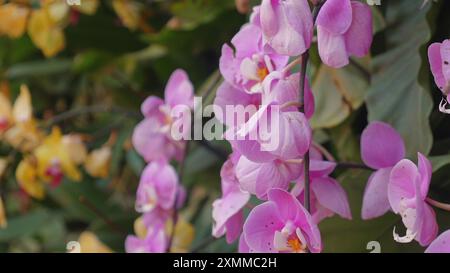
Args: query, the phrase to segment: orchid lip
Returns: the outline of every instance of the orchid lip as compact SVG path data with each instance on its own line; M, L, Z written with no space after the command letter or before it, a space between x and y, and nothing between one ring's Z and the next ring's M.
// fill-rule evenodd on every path
M400 243L404 243L404 244L412 242L415 238L417 234L417 232L413 232L409 229L406 230L406 232L405 236L401 236L396 232L396 228L394 225L393 233L393 237L396 242Z
M285 226L281 231L276 231L274 237L274 245L277 251L281 252L285 252L302 253L306 252L306 240L302 233L300 228L295 228L291 222L288 222Z

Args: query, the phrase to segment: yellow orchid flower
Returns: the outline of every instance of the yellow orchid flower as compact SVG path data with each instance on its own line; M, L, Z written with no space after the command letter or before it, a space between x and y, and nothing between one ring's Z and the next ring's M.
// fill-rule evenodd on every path
M80 236L78 240L80 244L81 248L81 253L112 253L113 251L107 246L99 240L97 236L93 233L88 231L84 231Z
M7 226L7 220L5 211L2 199L0 196L0 228L6 228Z
M43 136L41 131L38 130L36 122L33 120L29 121L15 124L15 125L7 130L4 134L4 139L14 148L23 152L28 152L32 150L38 146Z
M88 152L86 147L84 144L80 135L72 134L68 135L64 135L62 139L62 141L68 153L71 160L77 165L83 164L85 161L87 157Z
M32 113L33 109L32 108L30 91L26 85L22 85L20 89L20 93L15 102L13 108L7 98L0 92L0 134L11 146L22 151L29 151L35 148L39 143L42 137L42 133L37 128L36 122L33 118Z
M175 229L174 235L170 252L175 253L187 253L194 239L195 235L195 231L194 227L181 216L178 219ZM145 239L147 235L148 230L143 221L143 217L141 216L135 220L134 225L134 232L137 237L141 239ZM172 235L173 222L171 219L166 222L165 232L169 237L171 233Z
M81 0L81 5L77 5L73 6L73 8L82 13L88 15L94 15L97 10L100 3L99 0L83 0L82 2Z
M140 238L145 238L147 234L147 229L144 223L142 215L141 217L137 218L134 223L134 231L136 236Z
M135 30L140 26L141 20L141 5L138 3L134 1L128 0L113 0L112 4L115 11L121 20L124 25L131 30Z
M43 140L42 144L37 147L34 153L38 163L38 176L44 181L53 185L57 185L61 182L63 177L66 176L75 181L81 181L81 174L72 160L66 145L63 142L63 137L59 128L54 127L50 135Z
M35 159L30 157L26 158L20 162L16 170L16 178L19 185L27 194L37 199L43 199L45 194L44 191L44 187L42 183L38 180L37 171L37 163Z
M32 113L33 109L32 110L31 96L30 92L27 86L25 85L21 85L20 92L20 93L15 102L14 105L12 112L14 119L15 123L31 121L32 117Z
M109 174L110 165L112 154L111 148L108 146L103 146L102 148L92 151L88 156L86 160L84 165L86 170L91 176L101 178L107 178Z
M12 107L10 102L8 98L2 93L0 93L0 134L8 129L12 121Z
M12 38L16 38L21 37L24 33L26 29L26 25L30 10L28 7L14 3L10 3L4 4L0 7L0 35L4 34Z
M62 50L65 46L65 39L64 34L62 29L55 20L58 19L57 12L51 13L50 9L41 8L43 9L36 10L32 12L28 25L28 33L31 39L36 46L43 52L46 57L51 57L55 55Z
M175 253L184 253L188 252L191 245L195 236L195 230L193 226L188 222L181 217L179 217L175 227L174 235L172 244L170 252ZM172 221L169 221L166 230L170 231L172 227Z

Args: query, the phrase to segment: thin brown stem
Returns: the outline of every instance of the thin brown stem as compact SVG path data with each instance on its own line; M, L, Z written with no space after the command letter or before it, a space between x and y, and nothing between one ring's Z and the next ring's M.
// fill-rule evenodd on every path
M79 200L81 204L82 204L91 211L103 221L107 226L111 228L111 230L121 235L125 235L128 233L123 228L119 226L115 223L102 212L89 200L85 197L80 195Z
M307 66L309 58L309 49L301 55L300 72L300 78L299 82L300 86L299 93L299 100L302 105L299 109L300 112L304 113L306 108L305 91L305 85L307 74ZM310 213L310 155L308 150L304 156L304 205L306 210ZM313 14L313 22L315 22L321 8L323 4L326 0L324 1L319 1L314 5Z
M127 117L139 119L143 117L139 112L127 110L119 107L113 107L105 105L93 105L95 106L82 107L77 109L73 109L54 116L50 119L45 122L44 127L50 127L58 124L67 120L75 118L79 116L90 114L99 113L110 112L123 115Z
M172 247L175 235L175 231L179 216L178 207L177 207L179 200L180 196L178 191L176 195L175 202L174 200L172 219L172 225L171 234L170 234L166 252L169 253ZM178 166L178 171L179 181L180 185L182 183L185 166L185 163L186 159L189 149L190 145L190 141L187 141L184 150L183 156Z
M448 211L450 212L450 204L445 203L441 203L441 202L435 200L428 197L427 196L426 201L427 203L435 207L443 210Z

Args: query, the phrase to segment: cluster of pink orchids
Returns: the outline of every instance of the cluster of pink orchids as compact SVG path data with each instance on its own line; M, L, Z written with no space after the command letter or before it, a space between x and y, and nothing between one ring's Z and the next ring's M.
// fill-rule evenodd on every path
M180 161L185 157L186 141L176 141L172 139L170 132L171 125L179 119L186 116L175 117L171 114L171 110L178 105L185 105L193 109L193 86L184 70L176 70L171 76L165 90L165 100L152 96L146 99L140 108L145 119L137 125L132 136L132 142L135 149L148 163L141 175L136 197L135 207L136 211L143 214L142 221L146 230L144 239L136 236L128 236L125 243L126 252L144 252L155 253L168 251L171 246L173 231L167 230L167 226L172 220L172 225L175 225L173 216L185 201L186 193L180 182L177 172L168 162L173 159Z
M318 225L323 219L336 215L348 219L352 216L346 192L331 175L338 165L324 148L312 141L312 130L308 122L314 113L314 97L306 76L306 61L316 25L319 54L325 65L338 68L348 65L350 56L361 57L369 53L372 41L372 19L370 7L358 1L344 0L312 1L313 12L307 0L262 0L261 5L254 8L249 20L233 38L230 45L223 45L219 68L224 79L217 91L214 106L224 114L226 105L256 106L258 111L237 122L235 117L221 119L228 128L224 136L230 143L233 151L221 169L222 196L213 203L213 237L225 236L228 243L239 240L239 252L264 252L281 253L322 252L322 242ZM378 217L390 211L400 215L407 232L403 237L393 231L395 240L404 244L416 240L430 252L450 252L450 230L439 235L435 214L427 197L432 174L431 162L419 152L417 165L405 157L405 146L399 133L385 122L371 122L361 136L361 157L367 167L374 170L367 183L362 206L362 219ZM142 174L136 200L136 210L142 214L147 231L146 238L127 237L126 251L165 252L171 240L165 229L166 222L183 203L185 194L175 170L168 162L173 159L181 161L185 155L186 141L175 141L170 134L170 126L180 118L171 115L171 109L180 104L193 108L193 87L184 71L178 70L172 74L165 91L165 100L153 96L144 101L141 109L145 118L136 128L133 135L133 145L140 155L149 163ZM450 40L440 44L433 44L429 50L431 66L437 84L445 94L449 96L450 68ZM278 145L269 149L265 140L249 137L275 121L278 126L270 133L278 138ZM300 72L292 73L294 66L300 63ZM260 120L263 115L272 121ZM245 210L251 210L246 218Z

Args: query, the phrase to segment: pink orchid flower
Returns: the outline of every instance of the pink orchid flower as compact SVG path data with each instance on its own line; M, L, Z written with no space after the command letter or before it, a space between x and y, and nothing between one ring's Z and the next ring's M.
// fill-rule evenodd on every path
M125 249L127 253L164 253L166 250L168 242L168 239L163 229L150 229L147 233L146 238L142 239L136 236L132 235L127 236L125 243Z
M250 213L244 225L244 233L246 245L255 252L270 253L296 253L311 252L316 253L322 251L322 244L319 230L309 214L295 197L286 191L279 189L272 189L268 194L268 201L255 207Z
M345 191L342 187L339 182L329 176L334 170L337 163L323 160L322 154L316 149L311 149L310 154L310 185L311 189L310 198L311 213L313 221L318 224L324 219L333 216L337 214L343 218L351 220L352 217L347 195ZM298 199L303 205L304 199L304 174L302 173L295 186L292 190L292 194L296 195Z
M148 97L141 106L141 111L144 116L144 120L137 125L132 136L132 143L137 152L148 162L159 159L164 159L169 160L173 158L181 160L185 144L185 141L177 141L172 138L171 133L171 127L174 123L185 124L184 119L190 118L189 112L175 117L171 111L178 106L185 106L187 111L193 108L193 87L185 71L178 69L172 73L165 89L165 100L152 96Z
M177 193L179 192L179 183L177 174L173 167L164 161L153 161L152 163L148 164L142 173L137 191L136 202L136 210L141 213L149 212L158 207L167 210L172 209L175 205Z
M450 100L450 40L445 40L441 43L434 43L429 46L428 50L428 54L431 70L436 84L446 98L441 101L440 107L440 111L446 113L450 113L450 109L446 109L446 106Z
M450 230L447 230L436 238L428 247L425 251L425 253L450 253Z
M271 161L263 162L255 162L242 155L236 165L236 176L239 182L241 189L255 195L260 199L265 200L269 191L274 188L277 188L287 190L291 182L295 180L300 176L301 170L301 165L297 162L286 161L281 159L275 159Z
M266 76L271 72L284 68L288 61L288 57L279 55L270 50L264 50L262 38L262 33L259 24L259 9L255 9L250 23L244 25L241 29L233 38L231 43L234 48L226 44L222 46L222 54L219 66L222 74L226 81L234 87L253 94L261 92L261 85Z
M250 248L245 240L245 238L244 233L242 233L239 239L238 252L241 253L251 253L255 252L254 250L250 249Z
M312 132L309 124L304 114L298 111L298 74L287 76L287 77L277 72L272 72L265 80L263 84L262 103L257 112L252 115L247 121L236 128L232 127L226 132L226 139L233 143L233 147L250 160L256 162L265 162L272 161L276 159L292 159L302 157L308 150L311 142ZM305 98L308 102L306 110L306 114L310 116L314 110L314 99L308 83L305 81Z
M214 219L213 232L213 236L218 238L226 234L226 239L228 243L231 243L237 239L241 233L244 220L242 209L248 202L250 198L250 193L241 190L235 174L235 166L240 156L238 153L234 152L224 164L221 170L222 198L214 201L212 214Z
M282 107L280 109L286 112L291 111L297 111L298 105L292 103L298 102L303 103L299 101L299 87L300 73L295 73L290 75L286 73L275 71L268 75L263 84L263 90L261 102L264 106L275 102ZM305 94L304 98L306 102L305 109L305 115L308 119L311 118L315 110L315 100L308 79L306 79L304 89ZM289 104L293 104L293 105L289 106Z
M372 26L372 14L369 6L360 2L347 0L327 0L324 4L319 13L317 19L317 27L319 54L323 62L329 66L336 68L343 67L349 63L349 56L353 55L358 57L362 57L368 54L371 46L373 33Z
M438 231L438 227L436 221L435 213L431 207L425 201L427 196L432 173L432 169L431 164L427 158L418 152L418 166L409 160L404 159L397 163L391 171L390 180L388 187L388 196L390 204L394 213L401 215L404 224L406 228L406 235L401 237L396 233L394 227L394 238L397 242L406 243L410 242L414 239L418 241L420 245L425 246L429 245L436 237Z
M279 54L291 56L297 56L302 54L310 47L313 35L313 20L311 11L307 0L263 0L260 9L261 16L260 20L265 42Z
M363 132L361 138L361 154L363 162L368 166L376 170L369 178L364 192L362 210L362 219L368 219L378 217L386 213L390 208L387 192L388 188L389 179L392 168L399 161L405 157L405 145L399 133L389 125L385 123L376 121L377 122L371 122Z
M237 88L225 81L217 88L216 96L213 104L215 116L221 123L230 126L236 126L238 127L248 121L248 120L258 109L261 104L261 93L250 94L246 92L241 89ZM231 109L231 107L240 107L241 110L234 112L235 111L228 112L227 108ZM229 112L233 114L233 116L228 116Z

